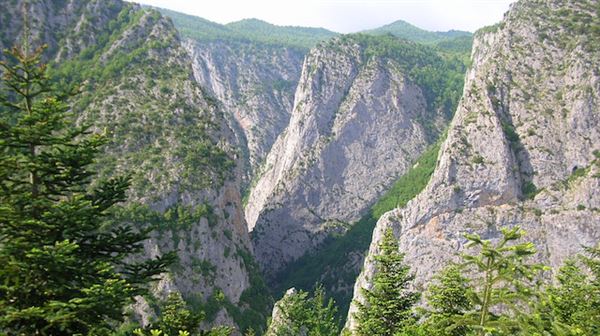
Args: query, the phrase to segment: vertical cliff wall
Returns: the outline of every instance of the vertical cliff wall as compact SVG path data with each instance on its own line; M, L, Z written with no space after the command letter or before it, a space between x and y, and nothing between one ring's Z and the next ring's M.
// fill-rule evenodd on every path
M500 227L519 225L528 232L526 239L534 242L538 248L538 259L555 268L566 258L579 252L582 246L596 244L600 238L600 109L598 103L600 87L600 40L591 31L598 26L597 1L570 2L547 0L523 0L514 4L500 24L480 30L476 35L472 57L473 67L468 73L463 96L440 153L436 169L428 186L404 208L389 212L379 220L363 271L355 286L354 300L361 300L360 287L371 287L370 280L374 271L373 256L378 253L378 245L386 228L392 228L409 263L416 275L417 287L422 285L447 262L457 259L466 241L462 234L476 232L486 239L498 238ZM351 306L347 326L353 329L356 306Z
M426 86L421 84L412 71L422 63L441 64L441 60L429 49L391 37L379 38L358 35L344 37L319 45L311 51L305 60L289 125L277 140L267 158L263 174L251 192L246 210L246 218L253 237L253 243L258 261L268 277L272 277L288 263L313 250L332 232L343 232L356 221L397 178L407 170L428 144L435 140L446 118L443 108L435 108Z
M153 289L155 296L161 300L171 291L180 291L194 309L207 311L207 322L259 329L269 304L268 294L252 256L252 249L243 212L240 194L241 176L234 133L220 107L205 89L194 80L191 58L182 45L178 33L171 22L155 11L119 1L39 1L30 3L28 15L32 46L48 43L45 58L49 61L52 75L63 84L81 84L82 93L72 101L73 111L78 114L80 122L91 123L96 131L105 129L111 138L106 153L98 161L97 168L101 176L132 174L129 200L117 213L121 220L133 222L140 227L153 229L150 239L145 242L145 257L151 257L175 250L179 260ZM2 48L22 41L24 1L15 1L3 7L2 30ZM145 323L153 314L151 306L141 298L135 308Z

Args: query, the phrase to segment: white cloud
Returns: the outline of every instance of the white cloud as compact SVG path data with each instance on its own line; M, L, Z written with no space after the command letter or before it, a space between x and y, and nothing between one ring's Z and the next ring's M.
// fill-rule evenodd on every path
M425 29L442 31L453 29L473 31L481 27L498 22L514 0L252 0L204 0L200 1L184 0L137 0L137 2L170 9L202 17L215 22L226 23L246 18L256 18L280 25L291 25L321 27L345 33L374 28L401 19Z

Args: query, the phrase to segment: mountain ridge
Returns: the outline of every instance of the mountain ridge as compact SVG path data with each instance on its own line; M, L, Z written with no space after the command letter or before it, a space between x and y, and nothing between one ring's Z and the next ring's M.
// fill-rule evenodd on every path
M398 20L380 27L361 31L363 33L380 35L389 33L395 36L419 42L431 44L438 43L443 41L461 37L472 37L473 33L465 31L457 30L452 29L444 32L440 31L431 31L420 28L404 20Z
M329 234L338 230L343 232L348 225L359 220L369 206L401 175L426 147L437 139L458 99L462 81L463 64L449 65L434 49L394 37L353 34L340 37L321 44L312 49L304 65L289 126L278 138L267 158L264 172L252 190L245 210L248 224L252 231L253 242L258 260L269 278L273 277L283 266L315 248ZM370 166L375 157L386 158L387 166ZM445 68L447 72L433 70Z
M130 200L115 211L115 218L134 224L139 229L151 228L150 239L144 242L144 254L150 258L173 251L179 258L152 288L152 295L138 298L131 310L135 313L130 318L146 324L156 317L158 304L172 291L180 292L193 311L206 313L205 327L212 325L227 325L239 327L238 334L247 329L264 330L271 299L254 262L250 240L242 211L239 167L236 162L237 142L218 103L194 80L192 62L170 20L155 11L119 1L65 1L60 3L48 0L32 3L29 9L36 19L31 21L30 30L34 43L48 41L49 47L45 55L49 63L49 75L62 87L80 86L80 93L70 104L80 123L93 123L95 132L105 129L109 139L106 151L97 161L96 168L101 178L108 178L116 174L131 174ZM16 1L6 9L14 13L10 28L14 29L10 42L5 38L2 42L18 43L23 33L22 13L26 1Z
M223 25L199 17L161 8L155 8L160 12L173 20L177 28L184 37L191 38L200 41L216 41L220 40L236 42L250 42L276 46L291 47L306 50L312 47L317 43L340 34L321 28L317 28L290 26L279 26L257 19L245 19Z
M371 278L375 271L373 258L378 254L378 245L387 229L392 229L402 251L416 278L414 286L420 290L443 265L458 259L467 242L462 234L475 232L485 239L498 239L502 228L518 226L528 232L526 239L538 246L537 260L557 269L564 260L580 252L583 246L592 246L600 240L598 228L600 221L600 165L598 145L600 141L600 117L597 103L600 90L600 78L598 74L598 44L587 35L598 22L594 0L572 3L549 0L523 1L516 2L501 23L477 31L472 57L473 64L467 75L462 98L439 155L435 171L425 189L405 206L388 212L378 221L363 271L355 283L354 299L362 303L361 288L372 288ZM347 327L355 329L357 304L353 304L348 315Z
M480 233L483 238L497 238L501 228L522 225L540 250L538 259L556 268L561 261L600 239L597 225L600 221L600 122L598 103L600 95L600 25L596 1L522 0L513 5L503 21L474 32L429 32L401 20L362 33L340 34L321 28L273 25L258 19L246 19L222 25L199 17L113 0L31 1L31 44L49 44L44 57L59 89L82 83L80 96L71 103L79 123L92 123L94 132L105 129L110 141L96 166L101 178L132 172L131 200L115 211L116 219L153 230L143 249L149 258L173 251L180 258L152 289L154 295L137 299L130 318L147 324L159 314L158 307L169 292L180 291L192 311L207 313L203 327L226 325L237 327L236 336L253 329L260 335L264 331L272 302L271 290L281 294L292 285L308 291L318 281L346 309L354 288L354 300L361 300L360 287L368 288L383 231L391 227L416 276L415 288L422 289L437 269L461 252L465 243L462 233ZM0 15L0 50L22 40L23 24L21 13L26 0L11 0ZM352 328L355 304L347 315Z
M404 20L397 20L379 27L350 33L340 33L320 27L313 27L290 25L278 25L256 18L246 18L224 24L217 23L198 16L158 7L144 5L144 7L150 7L173 19L175 24L184 37L191 38L202 41L227 40L260 43L299 48L306 50L314 46L319 42L324 41L336 36L361 33L366 34L378 35L391 34L397 37L417 42L435 45L453 40L472 39L474 33L453 29L446 31L432 31L420 28Z

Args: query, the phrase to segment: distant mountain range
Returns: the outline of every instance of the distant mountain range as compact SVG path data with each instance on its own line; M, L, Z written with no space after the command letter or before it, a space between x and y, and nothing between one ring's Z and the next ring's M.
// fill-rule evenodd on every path
M250 42L306 49L314 47L318 42L326 40L341 34L322 28L291 26L278 26L255 18L245 19L223 25L195 16L185 14L162 8L154 8L164 15L170 17L182 36L197 40L212 41L229 41ZM436 45L443 49L451 48L461 50L470 50L473 33L464 31L452 30L445 32L434 32L422 29L402 20L399 20L375 29L361 31L360 33L375 35L391 34L397 37L426 44Z
M249 42L307 49L311 48L319 42L333 37L340 34L322 28L316 28L285 26L277 26L261 20L255 19L246 19L224 25L220 24L198 17L160 8L155 8L163 14L171 18L182 36L197 40L208 41L232 41Z
M435 44L444 41L460 38L467 38L471 39L473 34L469 32L456 30L452 30L445 32L434 32L425 30L417 27L405 21L399 20L375 29L363 31L364 33L373 34L391 34L398 37L403 38L417 42Z

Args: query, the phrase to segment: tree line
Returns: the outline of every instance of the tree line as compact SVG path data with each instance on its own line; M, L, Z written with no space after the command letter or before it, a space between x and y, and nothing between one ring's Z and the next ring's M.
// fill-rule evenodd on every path
M522 242L525 232L518 227L501 229L502 237L497 240L485 240L476 234L467 234L469 253L462 254L462 262L449 265L436 274L423 294L412 289L414 278L399 249L397 241L390 229L386 231L379 246L380 254L374 257L376 271L372 280L372 288L362 288L362 301L356 303L359 311L355 314L357 325L355 330L342 330L341 334L347 336L503 336L513 335L534 336L587 336L600 335L600 246L586 248L584 253L566 261L556 274L553 282L544 273L550 271L549 267L529 261L537 250L532 242ZM309 300L293 303L293 330L306 329L303 335L312 336L339 335L340 331L339 323L334 332L322 333L323 325L329 325L327 319L313 317L308 311L315 310L314 302ZM319 307L335 312L335 305L330 302ZM297 333L276 332L277 336L301 335ZM317 298L324 294L317 291ZM330 316L327 312L318 316ZM306 293L298 299L307 298Z

